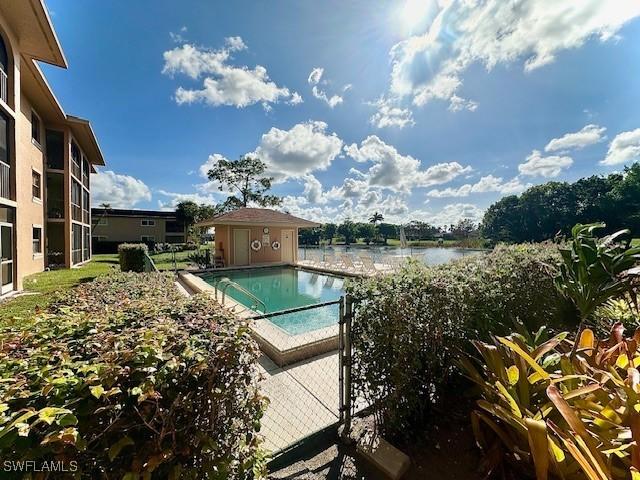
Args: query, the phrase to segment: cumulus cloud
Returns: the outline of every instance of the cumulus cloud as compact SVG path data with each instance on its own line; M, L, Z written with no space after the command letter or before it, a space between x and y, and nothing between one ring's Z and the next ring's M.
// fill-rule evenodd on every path
M520 193L528 187L520 181L517 177L509 181L505 182L502 177L496 177L492 175L488 175L480 178L480 180L474 184L465 184L456 188L434 189L427 192L427 196L435 198L458 197L466 197L473 193L498 192L504 194L509 194Z
M362 141L360 145L354 144L345 147L345 152L357 162L369 162L373 164L365 174L369 184L390 189L399 192L409 193L413 187L427 187L439 184L447 183L460 175L472 171L471 167L464 167L457 162L440 163L423 169L420 161L408 155L402 155L392 146L385 143L379 137L372 135Z
M262 135L259 145L250 155L255 155L267 164L269 173L275 176L277 180L283 180L287 178L299 178L318 170L326 170L340 153L343 145L342 140L334 133L327 133L327 123L316 121L309 121L294 125L290 130L283 130L273 127L266 133Z
M396 105L390 100L382 98L370 104L378 109L370 118L370 123L378 128L395 127L402 129L407 126L411 126L415 125L412 112L406 108L402 108Z
M526 162L519 165L518 169L521 174L529 176L540 176L548 178L556 177L564 170L570 167L574 163L571 157L565 156L551 155L546 157L542 156L541 152L537 150L533 150L531 154L527 157Z
M475 102L462 98L458 93L463 83L462 78L465 71L472 64L479 63L489 70L500 64L510 64L522 60L525 71L531 71L553 62L558 52L579 47L592 37L604 41L614 37L626 22L640 15L640 3L635 1L610 3L599 0L586 0L578 2L559 2L555 0L526 0L515 2L492 0L482 0L470 2L441 2L442 8L423 34L411 37L395 45L391 50L392 68L390 91L393 95L410 97L416 105L423 105L435 99L449 101L452 110L474 109Z
M238 67L228 64L232 53L248 49L241 37L226 37L225 46L217 50L207 49L189 44L185 44L164 52L163 56L165 61L162 73L168 75L182 74L194 80L202 79L202 89L187 88L180 86L176 89L174 99L179 104L187 104L201 102L214 107L225 105L243 108L260 102L268 110L271 104L284 100L291 104L296 104L302 101L301 96L285 87L280 87L269 78L266 68L260 65L253 68L245 66Z
M144 182L131 176L122 174L117 174L113 171L107 170L92 175L91 182L91 190L92 202L95 206L104 203L108 203L114 208L133 208L138 202L151 200L151 191Z
M633 130L620 133L611 142L605 159L600 162L600 164L609 166L613 165L628 164L636 161L640 161L640 128Z
M158 200L158 207L162 210L174 210L178 203L185 201L192 201L198 204L214 205L218 203L216 197L212 195L205 195L197 193L178 193L162 190L158 190L157 193L167 198L163 200L161 199Z
M324 90L319 87L324 73L324 69L320 67L315 67L310 73L308 77L308 82L312 87L312 93L314 97L323 101L331 108L343 103L344 99L342 96L336 94L329 96ZM347 85L343 88L343 92L348 91L351 87L351 85ZM322 82L326 84L328 82L324 81Z
M424 216L428 222L438 226L443 226L457 223L459 221L465 219L471 220L475 223L479 223L482 219L484 212L484 210L473 204L465 203L456 203L444 206L442 209L434 213L424 215Z
M564 151L573 150L578 150L602 141L606 138L604 134L607 128L603 127L599 127L598 125L590 124L582 128L580 131L566 134L561 137L552 139L545 147L546 152Z

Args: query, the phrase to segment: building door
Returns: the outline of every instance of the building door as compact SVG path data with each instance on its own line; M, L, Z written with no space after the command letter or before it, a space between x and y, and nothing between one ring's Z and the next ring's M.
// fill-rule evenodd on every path
M247 229L234 229L234 265L249 265L250 261L249 243L250 235L250 231Z
M0 293L3 294L13 290L13 225L8 223L0 223Z
M293 263L294 259L293 251L294 241L294 230L282 230L281 261L286 262Z

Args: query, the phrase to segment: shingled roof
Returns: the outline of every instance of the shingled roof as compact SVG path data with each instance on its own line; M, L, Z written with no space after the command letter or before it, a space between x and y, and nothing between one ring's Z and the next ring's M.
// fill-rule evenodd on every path
M199 222L197 226L207 227L218 225L276 225L305 227L316 227L321 226L321 224L296 217L290 214L270 209L252 208L247 207L231 211L214 217L210 219Z

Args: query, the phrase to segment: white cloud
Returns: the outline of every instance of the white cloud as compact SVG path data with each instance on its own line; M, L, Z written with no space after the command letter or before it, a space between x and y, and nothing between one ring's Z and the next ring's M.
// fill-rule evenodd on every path
M182 26L179 31L180 32L169 32L169 35L172 41L176 43L185 43L186 39L183 34L185 34L188 30L186 26Z
M548 178L556 177L565 169L569 168L573 163L572 157L552 155L545 157L542 156L540 151L534 150L527 158L525 163L519 165L518 169L521 174L531 176L540 176Z
M392 146L385 143L375 135L367 137L360 145L353 144L345 147L346 153L358 162L372 162L373 164L365 174L370 185L386 188L399 192L409 193L413 187L426 187L449 182L460 175L472 171L471 167L464 167L457 162L441 163L423 169L419 160L407 155L402 155Z
M611 142L605 159L600 162L600 164L609 166L635 162L636 161L640 161L640 128L633 130L620 133Z
M285 87L280 87L269 78L265 67L258 65L253 69L246 66L238 67L227 64L232 53L244 50L248 48L241 37L227 37L223 48L216 50L205 49L189 44L185 44L163 53L165 63L161 73L173 76L178 73L183 74L195 80L204 77L202 89L178 87L175 93L175 101L179 104L202 102L214 107L225 105L241 108L260 103L268 110L271 103L276 103L282 99L291 104L301 103L302 98L295 92L291 92Z
M312 85L317 85L320 81L322 77L324 72L324 68L317 67L312 70L308 77L308 83Z
M450 98L450 103L448 109L453 112L463 111L461 110L475 111L478 106L477 102L465 99L454 94Z
M162 190L158 190L157 193L168 198L165 200L158 200L158 207L162 210L174 210L177 204L184 201L192 201L198 204L203 204L214 205L218 203L215 196L211 195L204 195L196 193L178 193Z
M324 69L320 67L315 67L310 73L307 80L310 85L312 85L312 93L314 97L323 101L331 108L343 103L343 97L335 94L330 96L323 90L318 87L322 79L324 73ZM343 87L342 91L345 92L352 88L350 84ZM321 83L327 83L326 81Z
M99 205L103 203L108 203L114 208L131 208L141 201L151 201L151 191L144 182L131 176L122 174L117 174L113 171L107 170L92 175L91 182L91 188L92 204Z
M517 176L508 182L504 182L502 177L496 177L492 175L488 175L480 178L478 182L474 184L465 184L457 188L434 189L427 192L427 196L435 198L458 197L466 197L473 193L498 192L504 194L510 194L519 193L525 190L528 186L521 183Z
M435 225L440 226L454 224L463 219L467 219L471 220L475 223L479 223L482 219L484 212L485 211L475 205L466 203L456 203L447 205L437 212L431 214L427 213L424 217L426 221Z
M497 65L524 61L524 71L530 71L554 61L556 54L566 49L578 48L592 37L604 41L613 37L626 22L640 15L640 2L589 0L566 2L554 0L524 0L515 2L495 0L479 0L475 1L440 2L441 9L424 34L413 36L395 45L391 51L392 64L391 93L396 96L409 96L416 105L423 105L435 98L452 102L451 108L455 110L470 100L458 100L464 72L471 64L480 63L489 71Z
M390 100L380 99L377 101L370 104L377 108L377 110L370 118L370 123L378 128L393 127L397 127L401 129L407 126L411 126L415 125L412 112L408 109L395 106Z
M548 152L575 150L581 149L587 146L595 144L605 139L604 134L607 128L592 124L589 124L582 128L580 131L566 134L561 137L552 139L545 147L545 151Z
M201 165L198 170L201 177L208 180L208 172L221 160L227 160L224 156L216 153L209 156L206 162Z
M321 182L314 176L310 174L304 176L304 189L303 194L306 198L308 202L313 203L326 203L327 199L323 195L323 191Z
M262 135L259 145L251 155L255 155L267 164L270 174L274 175L279 181L288 178L299 178L318 170L326 170L340 153L344 142L334 133L327 133L327 124L319 121L309 121L295 125L289 130L283 130L273 127L266 133Z

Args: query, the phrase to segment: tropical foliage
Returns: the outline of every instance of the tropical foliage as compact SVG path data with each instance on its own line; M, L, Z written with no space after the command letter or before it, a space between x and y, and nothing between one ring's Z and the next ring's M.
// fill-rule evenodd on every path
M640 236L640 163L636 163L626 168L623 173L615 173L605 177L595 176L581 179L574 183L558 182L551 182L529 188L519 196L512 195L504 197L489 207L484 216L482 224L482 232L484 237L495 242L505 241L512 242L541 241L551 239L559 233L568 235L572 226L578 223L586 224L599 221L606 222L610 233L628 227L635 238Z
M599 480L637 478L640 467L640 374L637 368L640 364L640 330L630 338L623 338L623 325L615 324L608 339L597 340L592 330L584 329L577 344L577 355L570 355L574 345L563 332L544 342L542 331L534 338L517 335L498 337L488 343L474 342L481 358L479 365L467 360L462 361L468 375L480 388L482 397L472 415L472 422L477 442L486 454L484 464L487 473L494 473L515 467L520 471L526 467L540 480L553 476L561 478Z
M264 461L257 432L265 401L258 393L254 373L257 349L245 325L205 298L184 299L174 287L172 278L157 274L118 273L101 277L60 296L48 309L32 316L3 322L0 328L0 457L5 461L27 460L77 462L82 478L155 479L175 478L198 479L254 478L263 475Z

